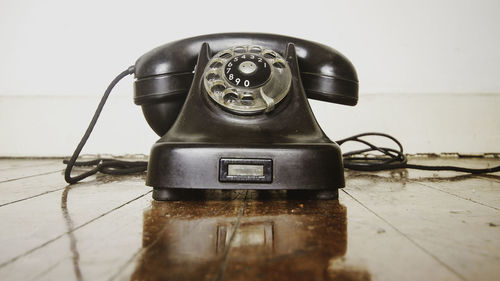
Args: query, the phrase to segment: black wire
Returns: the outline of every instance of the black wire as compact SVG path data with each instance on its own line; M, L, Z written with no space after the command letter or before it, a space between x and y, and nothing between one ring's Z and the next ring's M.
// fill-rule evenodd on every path
M347 152L343 154L343 158L344 168L362 171L377 171L399 169L414 169L438 171L442 171L447 170L474 174L491 173L500 171L500 166L490 168L476 169L452 166L433 166L409 164L406 156L403 152L403 146L397 139L387 134L374 132L360 134L336 141L340 146L347 142L355 142L363 144L367 146L367 148ZM76 161L80 153L89 137L114 86L123 78L134 73L134 66L131 66L116 77L107 88L85 133L70 159L62 162L67 165L65 172L65 179L67 183L73 184L85 178L98 172L113 175L121 175L142 172L146 171L148 162L144 161L125 161L113 159L98 159L87 161ZM361 138L368 136L375 136L387 138L391 140L397 145L398 149L377 146ZM71 178L71 172L74 166L95 166L95 168ZM377 152L381 154L377 156L369 156L369 152Z
M113 88L119 81L128 75L133 74L135 69L134 66L130 66L129 68L118 75L110 84L107 88L82 139L76 148L70 160L63 161L67 166L65 170L65 181L70 184L73 184L85 178L98 172L109 174L125 174L145 171L147 167L147 162L139 161L134 162L108 159L97 159L89 161L80 162L76 162L79 155L90 135L92 131ZM92 169L74 177L71 176L71 172L74 166L97 166Z
M361 171L376 171L400 169L414 169L436 171L454 171L475 174L491 173L500 171L500 166L490 168L476 169L453 166L436 166L407 164L407 158L403 152L403 148L400 142L395 138L387 134L374 132L370 132L357 135L337 141L338 144L341 145L347 142L359 142L369 147L367 148L344 153L343 156L344 168ZM388 138L398 145L399 150L391 148L381 147L376 146L360 138L368 136L376 136ZM378 152L382 155L374 156L370 156L368 152Z

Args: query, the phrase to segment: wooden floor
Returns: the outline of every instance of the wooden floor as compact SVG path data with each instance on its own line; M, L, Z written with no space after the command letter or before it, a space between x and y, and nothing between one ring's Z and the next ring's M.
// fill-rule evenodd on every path
M226 192L214 191L211 200L200 202L153 202L150 188L144 185L144 175L114 177L100 175L70 187L63 181L61 160L0 160L0 280L427 280L500 280L500 174L471 176L450 172L400 171L369 173L346 171L347 187L340 191L339 201L286 201L282 192L271 193L271 198L264 199L255 191ZM500 165L500 159L413 158L412 163L450 164L474 167Z

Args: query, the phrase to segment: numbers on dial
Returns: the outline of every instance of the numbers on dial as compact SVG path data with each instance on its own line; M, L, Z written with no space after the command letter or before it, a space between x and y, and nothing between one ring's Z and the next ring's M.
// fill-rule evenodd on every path
M237 56L233 58L225 65L224 69L224 73L228 81L235 86L241 87L250 88L258 87L265 83L269 80L271 74L271 70L266 60L258 55L248 53Z
M232 81L233 81L234 78L234 83L237 85L241 85L240 84L242 80L239 78L235 78L236 77L232 74L231 73L228 77L229 80ZM245 80L244 79L243 84L245 87L249 87L250 86L250 82L249 80Z

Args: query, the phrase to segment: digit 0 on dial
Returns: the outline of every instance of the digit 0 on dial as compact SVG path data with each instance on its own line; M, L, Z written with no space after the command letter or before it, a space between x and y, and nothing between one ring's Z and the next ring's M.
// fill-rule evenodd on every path
M285 97L289 90L291 83L291 73L287 63L278 53L258 46L238 46L230 49L224 50L214 55L207 65L204 71L204 83L205 89L211 99L228 111L238 114L256 114L270 111Z

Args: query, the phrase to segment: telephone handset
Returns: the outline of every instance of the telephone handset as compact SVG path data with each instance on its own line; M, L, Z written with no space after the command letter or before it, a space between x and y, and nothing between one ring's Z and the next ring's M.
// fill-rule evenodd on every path
M358 84L356 72L352 64L336 50L324 45L296 38L278 35L245 33L226 33L205 35L172 42L156 48L140 57L135 64L135 103L142 106L146 119L155 132L161 136L165 134L176 119L193 82L194 70L202 44L207 42L213 55L213 64L219 67L202 69L198 71L209 71L209 84L220 85L213 90L231 87L246 90L264 88L273 93L273 88L287 87L278 83L285 83L286 77L275 77L285 75L287 67L279 68L288 65L283 57L289 43L295 45L300 73L297 78L301 79L303 87L308 98L347 105L356 105L358 98ZM247 95L242 95L239 91L235 100L239 105L241 98L245 104L251 98ZM251 73L244 73L245 66L256 69ZM241 113L252 111L239 107ZM237 63L239 67L231 67L226 65ZM235 96L226 94L227 100ZM235 113L239 110L235 104ZM262 62L269 67L263 67ZM262 86L254 84L259 82ZM241 58L245 54L249 55Z
M303 196L306 192L318 198L337 198L338 189L344 186L343 164L340 148L325 135L317 123L306 98L355 106L358 96L358 83L355 69L347 59L335 50L324 45L300 39L278 35L243 33L225 33L200 36L176 41L156 48L139 58L135 65L135 103L141 106L147 122L161 138L154 144L150 154L146 184L153 187L153 197L158 200L175 200L193 196L205 189L263 189L268 190L287 189L288 193Z

